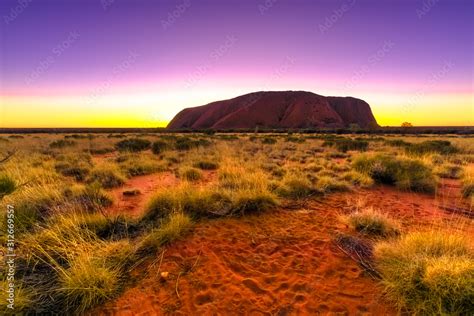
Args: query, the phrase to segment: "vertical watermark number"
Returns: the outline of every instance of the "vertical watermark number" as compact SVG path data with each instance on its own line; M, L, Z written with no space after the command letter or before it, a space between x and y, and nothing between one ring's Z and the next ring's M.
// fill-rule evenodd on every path
M15 256L16 258L15 249L15 210L13 205L7 205L7 238L5 259L7 273L6 280L7 286L6 305L8 309L14 309L15 301Z

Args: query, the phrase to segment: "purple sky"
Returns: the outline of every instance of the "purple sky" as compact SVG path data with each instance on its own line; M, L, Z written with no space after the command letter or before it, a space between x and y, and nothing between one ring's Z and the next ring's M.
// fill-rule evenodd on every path
M456 93L470 95L472 108L473 74L473 41L474 1L450 0L397 0L297 1L293 0L215 1L179 0L175 1L105 0L0 0L0 96L21 97L47 96L53 98L68 95L86 97L121 92L157 94L164 89L185 93L196 89L251 92L255 90L302 89L322 94L352 95L367 99L376 106L382 102L379 94L396 95L400 93L428 95L435 92L443 94ZM170 108L162 119L167 120L171 114L190 104L184 99L174 100L170 97L155 106ZM12 110L8 102L2 102L7 112ZM215 93L208 93L208 102L213 101ZM168 19L174 13L176 18Z

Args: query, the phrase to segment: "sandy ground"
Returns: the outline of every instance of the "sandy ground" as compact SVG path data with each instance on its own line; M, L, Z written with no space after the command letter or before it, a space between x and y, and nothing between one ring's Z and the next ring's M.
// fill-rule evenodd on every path
M402 222L404 231L426 227L444 227L453 225L474 237L474 226L467 213L459 214L459 209L472 215L472 210L460 194L460 186L458 180L444 180L435 197L426 195L399 191L391 187L381 186L368 190L333 194L309 201L292 210L281 208L260 215L204 221L196 224L194 230L183 239L165 248L151 260L140 267L140 280L133 286L125 290L120 297L93 311L94 315L296 315L340 314L345 315L391 315L397 313L392 305L384 299L380 285L362 268L339 249L334 242L334 237L339 233L354 234L340 218L361 205L372 206L388 213ZM125 187L113 191L117 202L110 210L138 215L156 188L175 184L179 181L170 172L131 179ZM122 191L136 187L143 193L134 197L123 197ZM162 273L169 274L165 279Z

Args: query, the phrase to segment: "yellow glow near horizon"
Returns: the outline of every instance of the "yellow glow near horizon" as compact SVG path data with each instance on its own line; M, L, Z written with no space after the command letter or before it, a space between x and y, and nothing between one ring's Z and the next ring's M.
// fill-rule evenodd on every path
M217 100L231 98L243 93L237 90L206 90L204 91L190 91L186 93L170 91L159 94L138 94L110 95L99 97L95 99L72 96L54 97L24 97L16 96L0 97L0 127L24 128L43 127L59 128L64 127L163 127L183 108L205 104ZM460 94L432 94L415 97L408 94L385 94L361 93L360 98L364 99L371 105L374 115L381 126L398 126L406 120L416 126L474 126L474 112L473 95L468 93Z

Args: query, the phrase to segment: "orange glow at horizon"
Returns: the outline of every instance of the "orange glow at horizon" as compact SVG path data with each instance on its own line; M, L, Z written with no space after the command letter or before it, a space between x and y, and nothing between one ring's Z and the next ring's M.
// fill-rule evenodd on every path
M0 96L0 128L34 128L101 127L165 127L170 120L183 108L206 104L213 101L231 98L244 93L238 90L229 90L222 92L211 91L189 92L187 94L168 92L160 95L150 94L108 95L96 100L86 100L80 97L71 96L53 97ZM359 97L365 100L370 104L375 117L380 126L400 126L402 122L410 122L416 126L474 126L474 108L473 97L472 93L427 94L417 98L406 94L362 93Z

